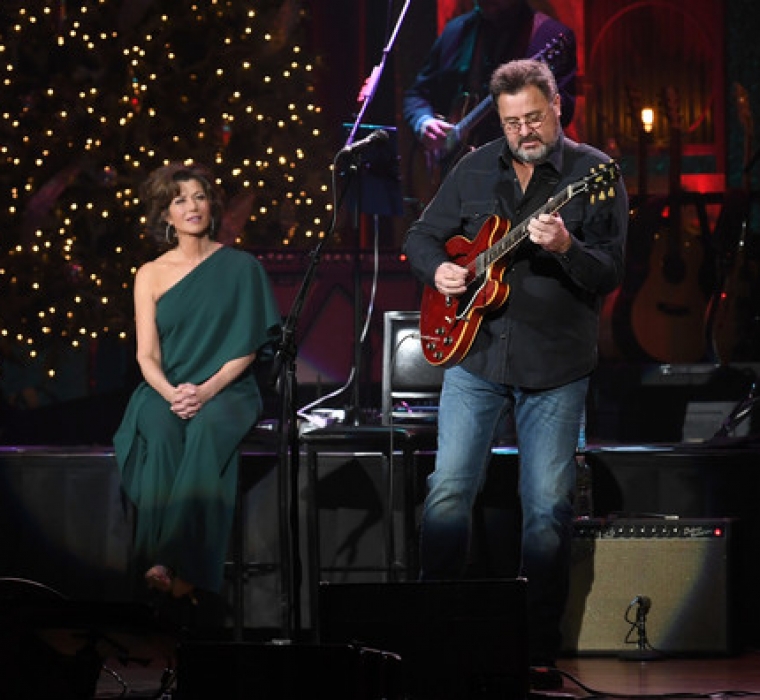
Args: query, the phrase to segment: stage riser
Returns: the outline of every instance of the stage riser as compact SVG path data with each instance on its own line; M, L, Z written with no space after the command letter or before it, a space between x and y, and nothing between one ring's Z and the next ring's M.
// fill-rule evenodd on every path
M141 572L130 571L133 513L120 494L118 473L111 453L105 449L74 453L52 448L33 452L4 449L0 454L0 576L13 576L39 581L73 598L100 600L131 600L135 585L142 585ZM760 642L760 600L753 593L760 575L757 546L760 541L760 520L755 513L760 484L757 454L746 450L696 451L643 451L635 447L610 451L591 451L587 458L593 469L596 513L663 513L695 518L739 518L736 548L736 601L740 614L739 639L752 644ZM320 474L324 499L321 505L322 565L342 569L323 572L322 578L337 583L370 583L387 581L382 569L382 532L376 506L383 501L380 455L358 452L320 457ZM274 454L248 451L242 457L245 514L246 560L252 564L245 591L246 628L276 628L281 624L278 564L277 461ZM515 527L520 513L514 493L518 470L517 455L499 453L491 470L478 514L473 576L514 576L517 557ZM303 458L299 486L302 563L307 563L306 480ZM394 516L398 562L405 560L401 491L397 489ZM418 515L427 472L432 469L434 454L423 455L417 477ZM308 587L304 578L301 601L304 625L310 626ZM617 568L614 552L600 551L604 570ZM648 562L658 543L642 543L641 554ZM378 571L352 571L356 563Z
M367 584L389 582L385 567L382 510L385 499L384 464L381 456L370 452L330 453L318 458L321 573L318 580L334 583ZM516 493L518 462L515 454L494 455L493 466L476 510L475 534L470 574L474 578L493 576L504 578L516 576L519 564L519 509ZM274 465L253 484L246 482L246 543L249 561L270 562L278 560L277 473ZM278 572L267 568L251 576L245 591L246 625L256 627L276 627L280 622L278 615ZM400 455L394 462L396 485L393 513L397 580L407 580L403 501L404 497ZM299 500L301 561L307 567L310 530L306 517L307 511L306 476L304 472L299 478L300 490ZM419 523L426 476L433 468L434 454L420 456L416 492L416 514ZM301 600L304 624L312 626L306 568ZM244 469L258 470L251 455L243 458Z
M0 577L17 577L42 583L69 597L98 600L127 600L132 594L130 569L133 522L132 509L120 493L119 480L113 456L105 451L92 451L77 453L51 450L32 452L5 453L0 456Z

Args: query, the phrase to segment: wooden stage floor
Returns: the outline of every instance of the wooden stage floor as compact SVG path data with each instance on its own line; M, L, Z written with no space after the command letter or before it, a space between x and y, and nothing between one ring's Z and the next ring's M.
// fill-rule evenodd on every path
M565 676L563 690L533 693L531 697L610 698L645 698L653 700L660 698L701 698L760 697L760 651L752 650L737 656L718 658L665 659L654 661L625 661L609 657L585 657L561 659L558 666ZM102 672L98 684L96 699L124 697L153 697L160 687L164 664L156 661L147 667L122 667L107 661L108 665L120 675L126 687L106 672ZM316 696L308 695L309 700Z
M640 697L719 698L723 697L760 696L760 651L751 651L735 657L721 658L667 659L655 661L622 661L616 658L586 658L564 659L559 662L560 669L566 673L564 692L577 697L613 697L635 698Z

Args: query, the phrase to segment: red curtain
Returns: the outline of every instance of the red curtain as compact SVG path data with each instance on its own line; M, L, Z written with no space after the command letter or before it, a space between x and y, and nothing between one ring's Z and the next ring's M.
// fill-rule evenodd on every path
M438 0L437 5L437 15L438 33L440 33L448 20L455 16L470 10L474 5L473 0Z

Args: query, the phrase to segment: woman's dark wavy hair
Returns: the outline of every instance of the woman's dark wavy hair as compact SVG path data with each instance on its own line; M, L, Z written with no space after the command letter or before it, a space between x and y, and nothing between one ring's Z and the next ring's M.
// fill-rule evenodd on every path
M180 192L180 183L195 180L199 182L210 202L212 219L218 232L222 222L223 206L223 191L215 184L211 172L206 166L197 163L187 164L179 162L172 162L153 171L141 187L140 196L146 211L146 229L163 247L171 247L176 244L176 235L172 242L166 241L166 225L165 214L172 201Z

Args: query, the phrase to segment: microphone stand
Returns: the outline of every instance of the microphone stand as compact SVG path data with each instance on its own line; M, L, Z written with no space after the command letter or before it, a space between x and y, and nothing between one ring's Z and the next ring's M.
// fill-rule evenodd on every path
M361 311L362 294L361 275L361 177L357 177L356 186L356 199L353 224L354 230L355 247L353 277L354 289L354 348L352 384L351 389L352 403L346 412L345 423L357 426L361 423L360 398L360 379L362 354ZM380 63L374 67L361 89L357 99L362 105L350 130L344 149L353 144L358 130L368 109L374 98L381 77L385 69L388 57L398 35L412 0L405 1L390 37L382 52ZM360 174L361 170L354 162L350 171Z
M278 431L278 471L277 475L281 582L280 587L280 615L282 642L288 642L301 632L301 615L300 594L302 579L302 567L300 557L299 510L298 495L299 457L299 440L297 416L297 395L298 391L296 371L297 349L295 337L299 319L314 279L324 246L336 229L333 224L325 238L321 239L310 255L311 260L301 285L281 330L281 338L273 363L270 379L270 386L277 387L281 398ZM335 215L336 220L350 184L349 180L337 201Z
M757 396L757 382L753 382L746 397L738 402L722 423L720 427L711 439L714 440L722 438L727 438L738 426L742 422L750 415L756 402L760 401L760 396Z
M401 10L395 26L387 44L383 50L381 60L379 64L373 67L370 75L365 82L356 101L362 102L362 106L352 127L347 140L347 145L353 144L358 128L362 122L363 118L373 99L380 79L385 68L388 56L395 42L411 2L411 0L407 0Z
M280 590L280 613L282 640L286 642L292 639L294 633L300 635L301 629L300 591L302 580L302 568L299 552L299 512L298 501L299 441L297 417L297 385L296 370L297 348L295 338L299 318L315 275L323 247L335 230L334 224L325 238L319 241L311 256L311 261L287 318L282 327L280 344L274 359L270 380L271 386L278 386L281 397L278 454L278 501L281 581ZM389 52L411 0L406 0L390 42L384 51L381 64L374 68L360 95L366 98L349 135L347 143L336 158L352 144L357 130L374 94ZM360 358L358 310L355 317L355 363ZM337 202L334 221L336 221L344 199L351 185L349 178ZM353 162L347 170L352 175L359 172L358 162ZM360 268L355 268L355 283L360 290ZM355 397L354 416L355 421L358 416L358 401ZM358 365L354 370L353 382L358 382ZM354 397L358 395L358 384L354 385Z
M648 641L646 629L646 621L649 608L649 604L643 596L637 596L631 604L637 604L636 620L633 624L637 631L637 646L636 650L621 652L618 658L624 661L650 661L662 659L662 654L651 648ZM630 621L626 614L626 621Z

